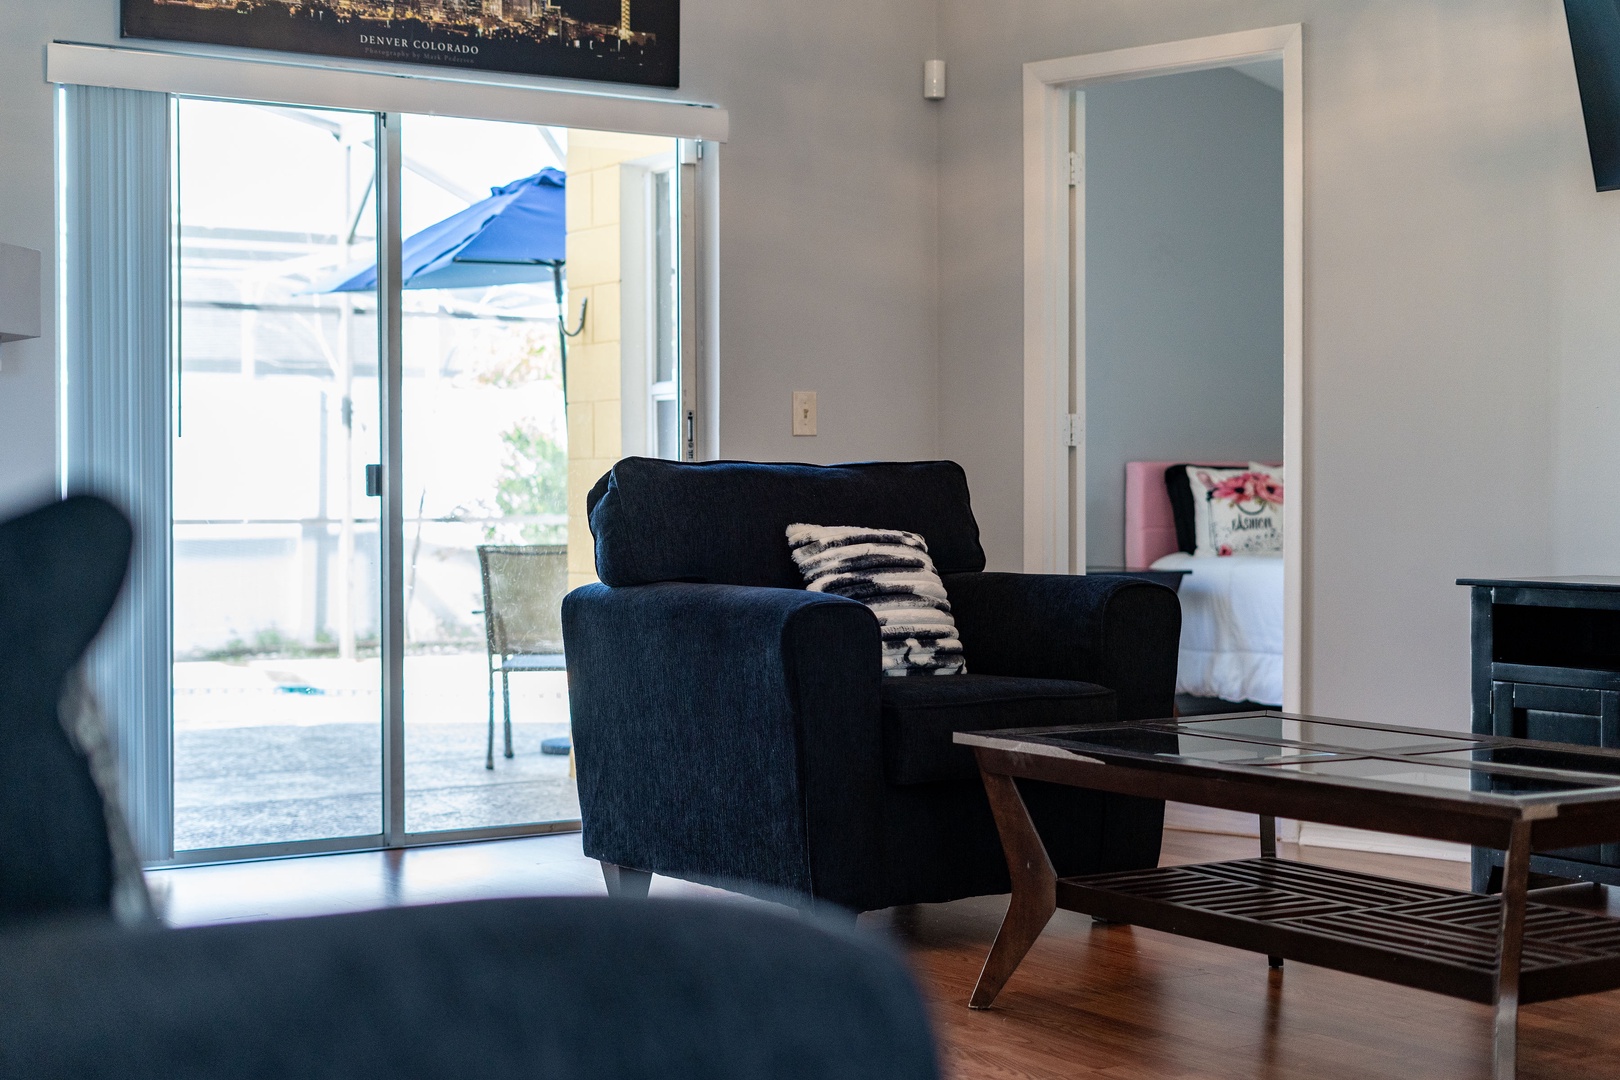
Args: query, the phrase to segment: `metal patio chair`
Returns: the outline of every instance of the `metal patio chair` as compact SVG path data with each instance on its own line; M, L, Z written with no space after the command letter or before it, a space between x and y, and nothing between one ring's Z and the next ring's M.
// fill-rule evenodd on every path
M513 757L509 678L512 672L565 670L560 607L567 583L567 545L482 545L477 548L480 563L488 656L489 716L486 768L494 768L495 674L500 674L504 711L505 758Z

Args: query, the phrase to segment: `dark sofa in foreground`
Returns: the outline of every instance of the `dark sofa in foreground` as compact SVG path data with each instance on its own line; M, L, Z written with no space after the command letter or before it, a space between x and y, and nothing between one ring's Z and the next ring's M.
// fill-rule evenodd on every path
M115 924L109 911L117 884L103 804L84 759L57 715L65 680L111 607L124 574L131 537L122 516L98 499L72 499L0 525L0 967L0 1080L640 1080L808 1078L931 1080L937 1072L921 1002L903 967L884 945L855 931L744 904L590 899L527 899L406 908L332 917L179 930Z
M586 853L602 861L611 888L635 894L652 872L861 911L1008 891L1005 861L971 752L952 743L952 732L1150 718L1171 715L1180 629L1180 602L1166 587L1130 578L987 573L963 469L948 461L831 466L714 462L691 464L635 458L620 461L589 495L599 583L566 596L563 618ZM949 593L966 657L967 675L883 677L877 620L861 602L805 589L784 537L788 523L899 529L922 534ZM1158 862L1163 803L1022 781L1020 786L1060 875L1150 867Z
M924 1015L907 975L886 949L856 933L733 903L552 898L467 903L207 928L135 931L112 925L14 927L0 933L0 1078L15 1080L611 1080L826 1078L925 1080L936 1076Z

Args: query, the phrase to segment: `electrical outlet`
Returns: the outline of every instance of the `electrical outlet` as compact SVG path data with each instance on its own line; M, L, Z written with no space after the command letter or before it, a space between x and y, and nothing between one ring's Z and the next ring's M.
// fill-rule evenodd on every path
M793 404L793 436L815 436L817 432L817 393L812 391L795 391L792 396Z

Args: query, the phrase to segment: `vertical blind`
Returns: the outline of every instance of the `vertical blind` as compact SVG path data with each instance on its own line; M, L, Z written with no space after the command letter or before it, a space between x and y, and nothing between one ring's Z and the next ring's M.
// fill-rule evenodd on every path
M170 516L170 266L171 104L167 94L71 85L61 89L59 140L62 295L62 471L64 492L101 494L123 508L135 525L135 548L126 590L87 659L87 674L108 718L119 759L122 796L138 850L146 861L172 856Z

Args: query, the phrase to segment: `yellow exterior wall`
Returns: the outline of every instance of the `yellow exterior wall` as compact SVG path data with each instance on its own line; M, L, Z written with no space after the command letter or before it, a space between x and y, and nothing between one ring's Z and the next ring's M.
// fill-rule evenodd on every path
M620 164L672 150L672 139L577 130L570 130L567 155L567 262L568 306L571 329L583 298L590 299L584 333L568 342L568 545L570 589L595 581L593 544L585 514L585 497L592 486L621 457L620 288L621 277Z

